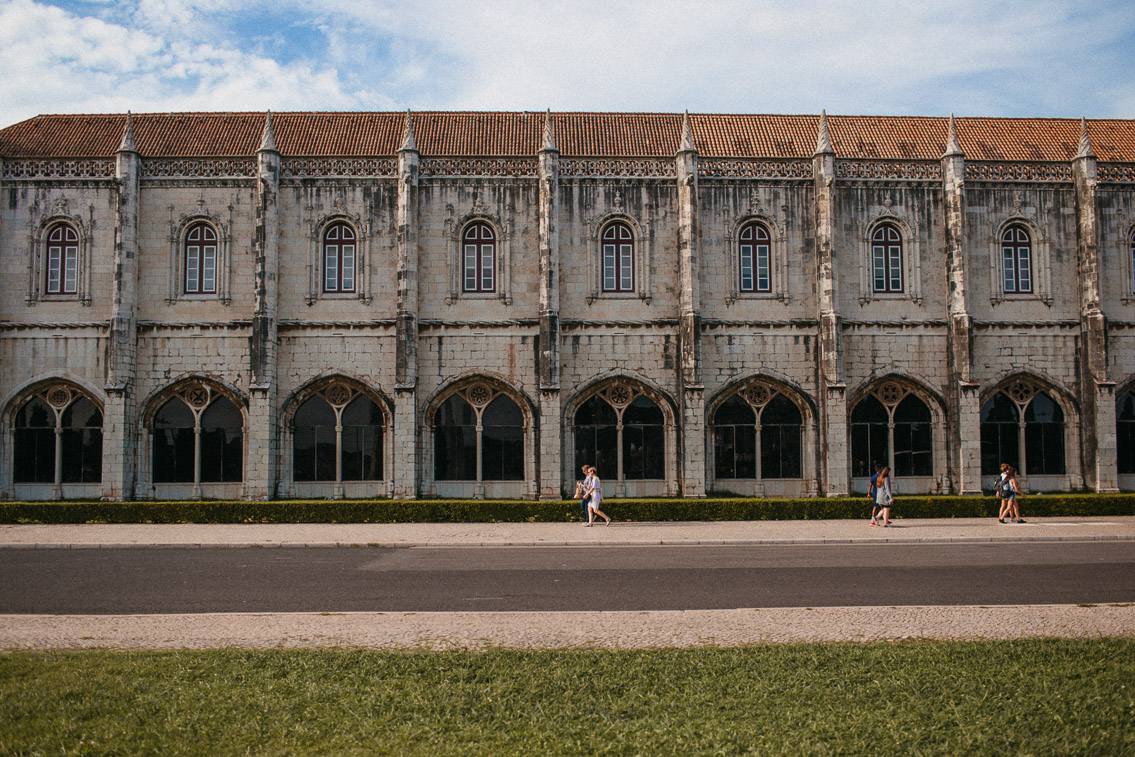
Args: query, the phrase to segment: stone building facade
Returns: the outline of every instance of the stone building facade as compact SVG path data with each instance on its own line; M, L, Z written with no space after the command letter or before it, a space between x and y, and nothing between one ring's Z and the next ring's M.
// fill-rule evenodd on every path
M0 496L11 499L105 498L456 497L559 498L570 490L581 462L597 462L607 497L731 492L755 496L839 495L862 489L874 463L891 466L900 492L980 492L1002 460L1019 467L1032 490L1135 489L1135 121L1108 120L560 113L194 114L42 116L0 130Z

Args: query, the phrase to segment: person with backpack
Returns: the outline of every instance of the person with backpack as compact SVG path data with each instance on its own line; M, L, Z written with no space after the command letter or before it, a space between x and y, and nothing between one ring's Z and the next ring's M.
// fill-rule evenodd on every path
M891 522L889 516L890 510L893 503L890 480L890 471L888 467L883 466L877 475L876 482L876 503L881 510L880 518L882 527L891 527Z
M880 525L877 519L880 509L876 501L877 493L877 480L883 466L877 463L874 466L874 472L871 476L869 481L868 496L872 505L872 509L870 522L869 526L876 527Z
M1006 523L1005 517L1009 517L1011 523L1026 523L1020 516L1018 499L1023 497L1017 482L1015 469L1004 462L1001 466L1001 478L997 485L1001 505L998 520L1002 524Z

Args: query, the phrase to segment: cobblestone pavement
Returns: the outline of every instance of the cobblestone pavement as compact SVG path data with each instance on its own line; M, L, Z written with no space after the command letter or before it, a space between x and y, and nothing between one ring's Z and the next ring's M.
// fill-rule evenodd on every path
M96 616L0 615L0 649L86 648L355 647L394 649L563 648L640 648L717 646L826 641L869 642L909 639L1003 639L1027 637L1078 637L1135 636L1135 604L1089 606L1065 605L978 607L850 607L631 612L406 613L311 613ZM617 523L611 527L581 528L579 523L467 524L136 525L0 526L0 549L165 546L383 546L739 544L1105 540L1135 541L1135 517L1030 519L1025 525L1001 526L990 519L897 520L895 529L869 528L864 521L785 521L726 523Z

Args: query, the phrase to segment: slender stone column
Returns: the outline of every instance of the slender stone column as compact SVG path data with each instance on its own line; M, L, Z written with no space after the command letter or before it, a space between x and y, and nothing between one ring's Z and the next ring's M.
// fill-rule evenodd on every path
M104 409L102 497L107 500L124 500L134 497L135 458L138 453L136 421L136 345L137 339L135 303L137 279L139 198L141 159L135 147L132 129L132 116L128 113L121 143L117 153L116 174L118 197L114 254L113 311L108 338L107 356L106 405Z
M1106 319L1100 308L1100 269L1098 249L1097 160L1091 148L1086 120L1082 119L1079 151L1071 163L1076 192L1077 231L1081 316L1081 338L1080 361L1082 417L1081 430L1085 484L1099 492L1117 492L1115 384L1109 380L1107 372L1108 354Z
M396 356L394 442L392 449L395 455L393 497L409 499L417 497L418 459L417 407L416 402L418 328L419 182L419 156L414 137L411 117L408 110L403 142L398 152L397 245L397 273Z
M680 365L679 380L682 408L681 456L679 460L679 484L682 495L688 497L705 497L706 479L704 388L700 373L700 287L698 249L698 154L693 141L689 116L687 111L683 117L681 139L676 159L679 220L678 229L679 296L679 333Z
M546 116L543 144L538 156L539 206L540 295L538 372L540 398L536 475L538 479L538 495L540 499L560 500L563 496L561 460L564 440L560 388L559 261L558 208L559 191L558 187L559 153L555 143L553 126L549 110Z
M249 415L246 430L245 497L256 500L268 499L276 495L277 461L277 317L279 254L279 188L280 156L274 141L270 112L267 117L261 145L258 151L258 196L255 244L255 303L249 349L250 370Z
M848 455L844 452L833 455L830 449L845 450L848 438L847 427L846 385L844 379L842 347L842 320L837 311L836 285L833 247L835 156L830 140L826 112L822 111L818 128L817 145L813 158L816 232L817 267L816 271L819 296L819 359L817 363L819 464L819 490L825 496L843 496L849 492Z
M947 333L948 388L947 397L947 462L951 489L955 494L976 495L981 493L980 468L980 404L979 385L972 380L972 319L968 312L967 299L965 246L965 157L958 140L954 118L951 113L944 153L941 158L945 216L945 234L947 273L947 302L949 323Z

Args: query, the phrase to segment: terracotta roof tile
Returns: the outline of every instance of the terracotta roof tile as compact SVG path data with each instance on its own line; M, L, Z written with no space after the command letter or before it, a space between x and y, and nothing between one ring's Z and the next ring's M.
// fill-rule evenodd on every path
M542 143L544 114L523 112L414 112L413 121L418 150L425 156L487 155L502 156L536 155ZM140 155L153 157L250 156L259 146L265 118L264 113L161 113L133 115L134 140ZM273 113L275 141L283 156L366 156L393 155L401 143L405 117L403 113ZM564 156L671 157L677 154L682 115L657 113L568 113L552 113L556 142ZM818 115L690 114L695 145L702 156L811 158L815 145ZM1068 161L1077 153L1080 125L1077 119L958 118L956 124L962 148L968 160ZM931 117L829 116L832 143L838 157L846 159L938 160L944 148L948 119ZM0 155L11 157L111 157L118 148L125 121L125 114L99 115L41 115L0 130ZM1103 119L1088 121L1092 145L1100 161L1135 162L1135 120Z

